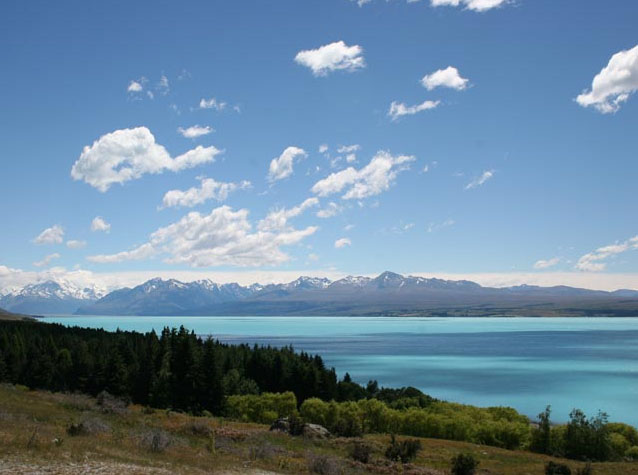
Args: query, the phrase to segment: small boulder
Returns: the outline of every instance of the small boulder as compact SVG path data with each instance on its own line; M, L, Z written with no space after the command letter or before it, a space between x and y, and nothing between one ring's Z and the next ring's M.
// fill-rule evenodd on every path
M330 432L324 427L320 425L316 424L306 423L303 427L302 433L304 437L312 439L326 439L331 436Z

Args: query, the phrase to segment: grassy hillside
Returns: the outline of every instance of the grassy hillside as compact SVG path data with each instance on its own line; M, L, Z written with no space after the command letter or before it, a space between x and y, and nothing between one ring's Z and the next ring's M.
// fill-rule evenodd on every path
M12 313L0 308L0 321L22 321L35 320L34 318L29 316L18 314Z
M133 406L125 407L108 401L100 405L96 399L86 396L34 391L8 385L0 385L0 473L24 473L41 471L48 466L47 473L185 473L388 473L449 474L450 458L459 453L470 453L480 460L479 474L542 474L546 463L553 458L527 452L507 450L465 443L431 439L420 439L423 447L414 463L403 466L385 459L384 454L390 438L386 435L372 435L361 438L333 438L325 440L312 440L269 431L268 426L235 422L213 417L196 417L184 414ZM638 474L638 463L593 463L594 474ZM357 463L349 456L352 445L363 440L373 448L371 460L368 464ZM582 463L559 459L574 470L583 467Z

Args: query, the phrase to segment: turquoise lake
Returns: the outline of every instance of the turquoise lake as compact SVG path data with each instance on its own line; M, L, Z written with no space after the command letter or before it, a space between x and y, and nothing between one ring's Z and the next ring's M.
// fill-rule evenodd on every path
M638 426L638 318L440 318L342 317L138 317L50 316L44 320L72 326L143 331L182 325L202 336L210 335L219 340L232 343L245 342L280 346L292 344L296 348L321 355L328 366L334 366L340 376L348 371L354 380L363 384L376 378L381 385L397 387L412 385L437 398L482 406L507 405L533 417L551 403L554 421L565 421L572 408L580 408L593 415L599 410L607 412L612 420L620 420Z

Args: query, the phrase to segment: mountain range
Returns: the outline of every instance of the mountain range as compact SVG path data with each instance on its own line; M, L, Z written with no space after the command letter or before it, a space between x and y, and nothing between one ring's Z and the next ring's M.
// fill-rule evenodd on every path
M0 307L12 312L31 314L70 314L75 312L79 307L94 303L106 294L106 291L95 286L81 288L72 283L64 280L58 281L49 280L41 283L30 284L21 289L14 289L0 296Z
M513 315L548 316L559 315L638 315L638 290L598 291L565 286L545 287L525 285L502 288L484 287L474 282L463 280L458 281L402 275L391 272L385 272L376 277L350 276L334 281L323 278L300 277L290 283L242 286L236 283L219 284L209 280L186 282L156 278L132 288L122 288L108 293L96 287L80 288L69 283L49 281L30 285L0 297L0 306L10 311L31 314L132 315L395 315L437 315L460 316Z

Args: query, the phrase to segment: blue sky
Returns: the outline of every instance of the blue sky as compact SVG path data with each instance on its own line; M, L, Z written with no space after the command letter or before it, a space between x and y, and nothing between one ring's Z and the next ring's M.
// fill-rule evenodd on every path
M372 274L387 270L448 276L473 276L488 283L567 283L601 288L638 287L638 246L635 195L638 172L638 99L631 93L638 89L638 3L628 0L561 2L546 0L441 0L416 2L372 0L361 5L349 0L237 2L63 2L5 1L0 8L2 139L0 143L4 197L0 204L4 233L0 233L0 287L53 275L128 280L155 275L185 277L205 274L219 279L247 281L306 273L321 275ZM407 113L398 117L388 113L394 101ZM103 219L102 226L91 226L96 216Z

